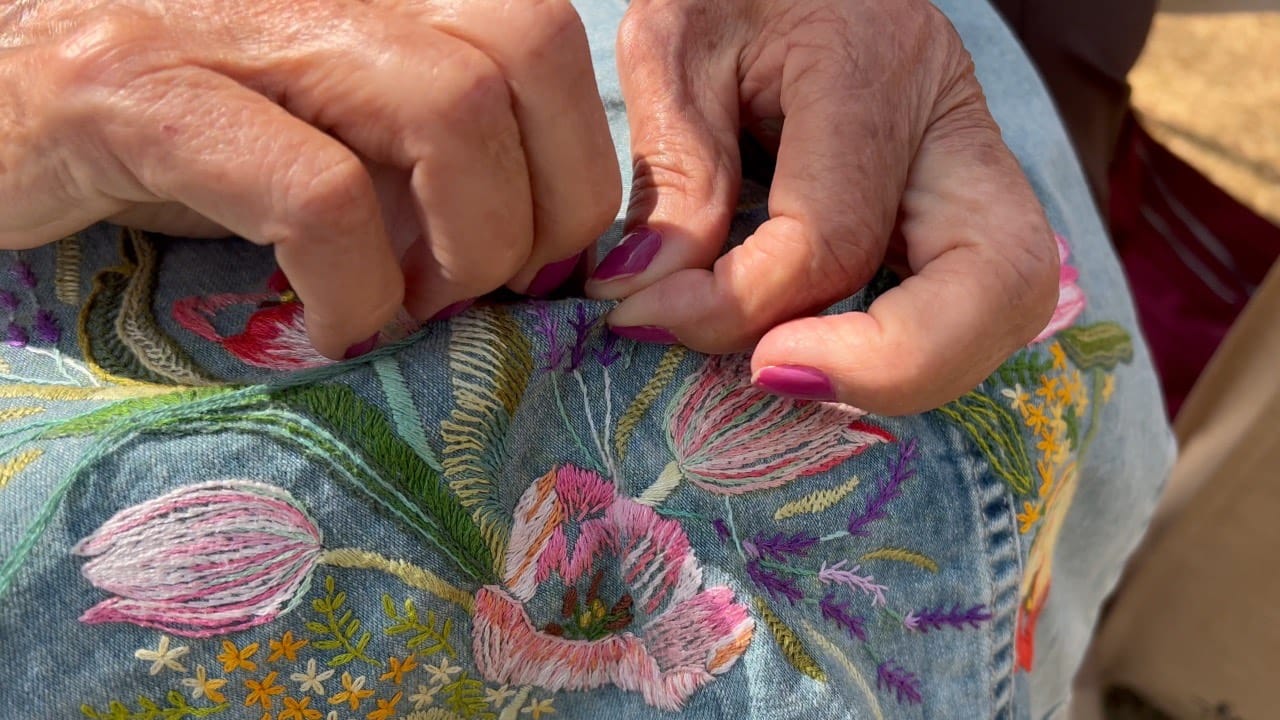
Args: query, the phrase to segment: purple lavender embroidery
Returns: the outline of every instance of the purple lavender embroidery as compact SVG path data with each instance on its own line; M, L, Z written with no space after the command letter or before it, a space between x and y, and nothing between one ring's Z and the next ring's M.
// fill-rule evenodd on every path
M17 297L13 292L6 290L0 290L0 308L11 314L17 311L20 303Z
M726 522L722 518L717 518L712 521L712 525L718 537L722 543L727 542L730 537L730 532Z
M912 439L902 446L897 457L890 462L888 475L878 483L875 494L868 500L863 512L851 514L847 528L850 535L861 537L869 536L868 527L873 523L887 517L887 506L901 495L902 485L916 474L915 465L917 446L916 440Z
M621 358L622 354L616 348L618 337L607 326L603 333L603 338L601 348L595 352L595 357L602 367L608 367Z
M977 628L983 623L992 619L992 614L986 610L985 605L977 605L962 611L960 605L956 605L949 612L940 607L934 610L911 611L904 619L903 625L910 630L926 633L930 630L940 630L946 627L951 627L958 630L963 630L968 627Z
M915 675L906 671L891 660L883 663L877 668L877 688L895 691L897 702L911 704L921 704L923 700L918 679Z
M823 618L830 621L847 632L851 638L866 642L867 636L865 625L865 618L854 614L848 600L837 602L833 593L827 593L818 604Z
M43 343L51 345L57 345L62 337L62 330L56 319L51 312L44 310L37 311L35 322L35 333L37 338Z
M535 327L539 334L545 339L548 349L542 367L540 368L541 372L551 372L557 369L563 363L565 356L565 349L559 343L559 322L551 313L547 303L534 303L532 310L537 320Z
M819 538L803 533L788 536L779 533L769 538L762 538L759 534L754 538L752 544L756 550L753 555L785 563L789 557L802 558L818 543Z
M37 279L35 274L31 267L26 263L18 260L10 269L10 273L14 280L26 289L34 289L37 285Z
M764 590L775 599L779 597L785 598L793 605L797 603L803 599L803 592L795 583L793 578L780 575L770 572L760 565L759 561L753 560L746 563L746 571L753 582Z
M844 586L856 591L861 591L871 596L874 605L882 607L886 605L887 601L884 594L888 587L874 582L874 577L870 575L863 576L857 573L861 566L855 565L846 569L847 560L843 560L829 567L824 562L818 573L818 578L823 584L830 585L835 584Z
M15 322L13 322L8 325L6 333L7 337L6 341L9 346L16 348L22 348L27 346L29 342L29 337L27 331Z
M586 306L580 303L576 307L576 316L570 323L575 332L575 338L573 346L570 352L570 363L567 371L571 372L577 370L585 357L588 340L597 321L593 318L588 318Z

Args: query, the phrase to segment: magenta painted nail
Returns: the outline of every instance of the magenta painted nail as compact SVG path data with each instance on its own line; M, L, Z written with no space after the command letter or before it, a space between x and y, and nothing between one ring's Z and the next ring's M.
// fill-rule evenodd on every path
M457 316L463 313L471 307L475 302L475 298L460 301L452 304L442 309L430 318L429 322L443 321Z
M658 232L648 227L638 227L627 235L601 262L592 276L595 281L614 280L635 275L645 270L661 248L662 238Z
M526 295L533 297L541 297L550 294L566 282L571 275L581 259L581 254L566 259L548 264L541 269L527 288Z
M680 341L669 331L661 327L655 326L613 326L610 331L621 337L641 342L660 344L675 344Z
M379 333L375 333L365 341L353 345L349 347L344 355L344 359L350 360L366 354L374 348L379 337Z
M795 398L824 401L835 401L836 397L834 387L830 379L819 370L804 366L771 366L763 369L757 374L754 383L757 387L772 393Z

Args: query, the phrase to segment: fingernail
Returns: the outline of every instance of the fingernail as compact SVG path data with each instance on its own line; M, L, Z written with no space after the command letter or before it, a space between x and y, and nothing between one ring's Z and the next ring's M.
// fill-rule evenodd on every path
M675 344L680 341L669 331L661 327L645 325L642 326L615 326L610 328L613 333L621 337L641 342L659 344Z
M365 341L353 345L348 348L344 355L344 359L348 360L356 358L366 354L373 349L379 337L379 333L375 333Z
M541 297L549 294L561 286L570 276L580 260L581 254L546 265L538 273L528 287L525 294L532 297Z
M772 393L794 398L823 401L836 401L834 386L831 381L824 373L811 367L787 365L766 367L759 372L753 382L755 386Z
M650 228L641 226L629 233L600 263L592 277L596 281L614 280L638 274L647 268L661 247L663 239L658 232Z
M445 307L430 318L429 322L443 321L454 317L461 314L470 308L475 302L475 298L460 301Z

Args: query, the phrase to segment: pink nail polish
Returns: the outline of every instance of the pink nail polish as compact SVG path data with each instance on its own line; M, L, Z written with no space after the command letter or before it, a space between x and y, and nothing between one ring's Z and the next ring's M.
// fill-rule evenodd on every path
M642 225L631 232L602 260L592 276L595 281L614 280L635 275L645 270L661 248L662 238L658 232Z
M543 297L558 289L570 277L581 258L581 254L569 258L548 264L540 270L528 287L525 294L532 297Z
M452 304L442 309L430 318L429 322L443 321L457 316L463 313L471 307L475 302L475 298L460 301Z
M353 345L349 347L344 355L344 359L349 360L362 356L373 350L379 337L379 333L375 333L365 341Z
M669 331L659 326L616 326L610 328L613 333L621 337L641 342L659 344L678 344L678 339Z
M823 401L836 401L836 395L832 382L824 373L811 367L787 365L766 367L759 372L753 382L755 386L772 393L794 398Z

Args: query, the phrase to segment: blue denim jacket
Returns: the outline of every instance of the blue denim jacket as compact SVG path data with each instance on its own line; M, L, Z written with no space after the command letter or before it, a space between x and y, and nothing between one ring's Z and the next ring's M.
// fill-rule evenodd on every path
M1046 207L1065 258L1058 311L1046 332L972 393L936 412L905 418L872 417L845 406L787 401L752 389L745 357L715 358L618 339L600 323L607 305L574 300L483 307L416 332L390 327L385 347L362 359L333 366L307 349L297 300L277 278L269 253L247 243L179 241L100 226L40 250L0 254L0 302L7 342L0 350L0 640L10 670L0 685L0 716L18 718L367 720L598 718L1038 718L1059 715L1100 604L1141 532L1173 453L1170 435L1121 275L1068 144L1030 67L984 2L941 2L970 46L996 115ZM623 2L581 2L624 169L626 138L611 43ZM744 203L732 230L738 241L765 217L760 204ZM862 308L894 282L887 273L838 309Z

